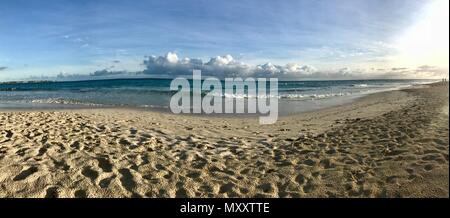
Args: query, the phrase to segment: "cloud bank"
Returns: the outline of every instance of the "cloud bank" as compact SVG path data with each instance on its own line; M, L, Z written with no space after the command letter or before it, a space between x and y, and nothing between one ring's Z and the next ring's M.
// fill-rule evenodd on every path
M213 76L221 78L238 76L243 77L274 77L284 79L373 79L380 79L433 78L445 76L446 70L431 66L422 66L415 68L397 67L384 69L366 68L358 68L352 69L348 67L331 70L319 70L312 66L295 63L290 63L283 65L278 65L270 63L255 65L248 64L235 60L231 55L217 56L212 58L208 61L204 63L201 59L189 58L179 58L176 53L170 52L163 56L151 56L144 60L144 64L146 68L142 73L148 75L163 75L171 77L182 75L191 75L193 69L202 70L202 75L207 76Z
M188 75L192 74L193 69L202 70L202 75L209 76L213 76L221 78L238 76L245 77L284 77L295 78L314 74L317 70L312 66L296 64L276 65L271 63L267 63L259 65L251 65L236 60L230 55L218 56L211 58L204 63L203 60L194 58L179 58L177 54L170 52L163 56L151 56L144 60L144 64L146 69L141 73L151 75L165 75L169 76Z
M175 52L170 52L165 55L159 56L150 56L145 58L143 62L144 70L138 72L114 71L113 66L84 75L75 75L59 74L57 78L60 80L76 80L122 78L134 78L138 77L147 78L174 78L178 76L184 76L188 77L192 75L192 70L201 70L203 76L212 76L220 78L235 77L268 77L290 80L305 80L309 79L314 80L362 79L416 79L448 77L447 70L438 68L433 66L420 66L416 68L397 67L387 68L351 68L347 67L331 70L319 70L312 66L303 64L294 63L290 63L283 65L279 65L271 63L267 63L255 65L249 64L236 60L230 55L226 55L213 57L206 61L197 58L179 57Z

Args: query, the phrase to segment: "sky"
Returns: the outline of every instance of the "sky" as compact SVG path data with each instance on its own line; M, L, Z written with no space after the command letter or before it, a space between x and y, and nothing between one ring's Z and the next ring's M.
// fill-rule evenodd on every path
M146 75L161 76L185 74L195 68L200 69L209 75L220 76L240 75L255 76L332 79L373 78L435 78L448 77L449 41L449 22L448 0L286 0L282 1L268 0L178 0L159 1L143 0L130 1L112 0L105 1L99 0L1 0L0 8L0 81L36 78L66 78Z

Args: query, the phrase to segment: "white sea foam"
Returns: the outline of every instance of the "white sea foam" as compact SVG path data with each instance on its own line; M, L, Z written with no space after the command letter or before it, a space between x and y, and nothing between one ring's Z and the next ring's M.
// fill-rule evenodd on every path
M360 87L361 88L368 87L368 85L366 84L354 84L351 86L356 87Z
M53 98L49 98L45 99L35 99L30 101L26 101L27 103L40 104L55 104L72 105L76 105L93 106L102 106L102 104L91 103L87 102L83 102L76 100L69 99Z

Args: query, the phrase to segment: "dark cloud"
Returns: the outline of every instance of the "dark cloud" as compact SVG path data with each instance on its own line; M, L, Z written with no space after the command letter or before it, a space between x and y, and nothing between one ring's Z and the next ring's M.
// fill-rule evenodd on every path
M0 66L0 71L6 70L8 67L4 66Z
M110 71L107 69L102 70L96 71L90 74L91 76L95 77L102 76L106 76L119 75L126 74L126 72L124 71Z
M416 74L421 75L427 75L431 77L441 77L445 76L448 77L448 72L449 71L435 66L423 65L424 66L419 66L415 71ZM445 75L446 73L447 75Z
M391 68L392 71L401 71L406 70L409 68L403 67L399 67L397 68Z
M420 65L417 69L417 71L433 71L437 70L437 67L433 66L425 65L421 66Z
M119 71L115 71L109 70L112 68L108 68L106 69L100 70L93 72L89 74L70 74L60 73L56 76L56 80L63 81L87 80L97 79L96 80L102 79L106 79L127 78L132 78L137 76L142 72L135 72Z

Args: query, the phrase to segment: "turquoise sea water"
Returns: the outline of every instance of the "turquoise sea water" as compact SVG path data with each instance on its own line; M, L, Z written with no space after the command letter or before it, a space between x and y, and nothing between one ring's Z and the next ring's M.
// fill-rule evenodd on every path
M77 81L65 82L46 82L32 83L0 84L0 109L31 108L67 108L90 107L119 107L150 108L168 110L170 99L175 92L170 90L171 79L118 79L115 80ZM278 81L278 88L279 110L281 114L288 114L314 110L349 102L355 99L371 93L397 89L432 82L431 80L338 80L334 81ZM257 98L262 96L249 95L246 89L243 94L231 95L220 95L223 100L237 98Z

